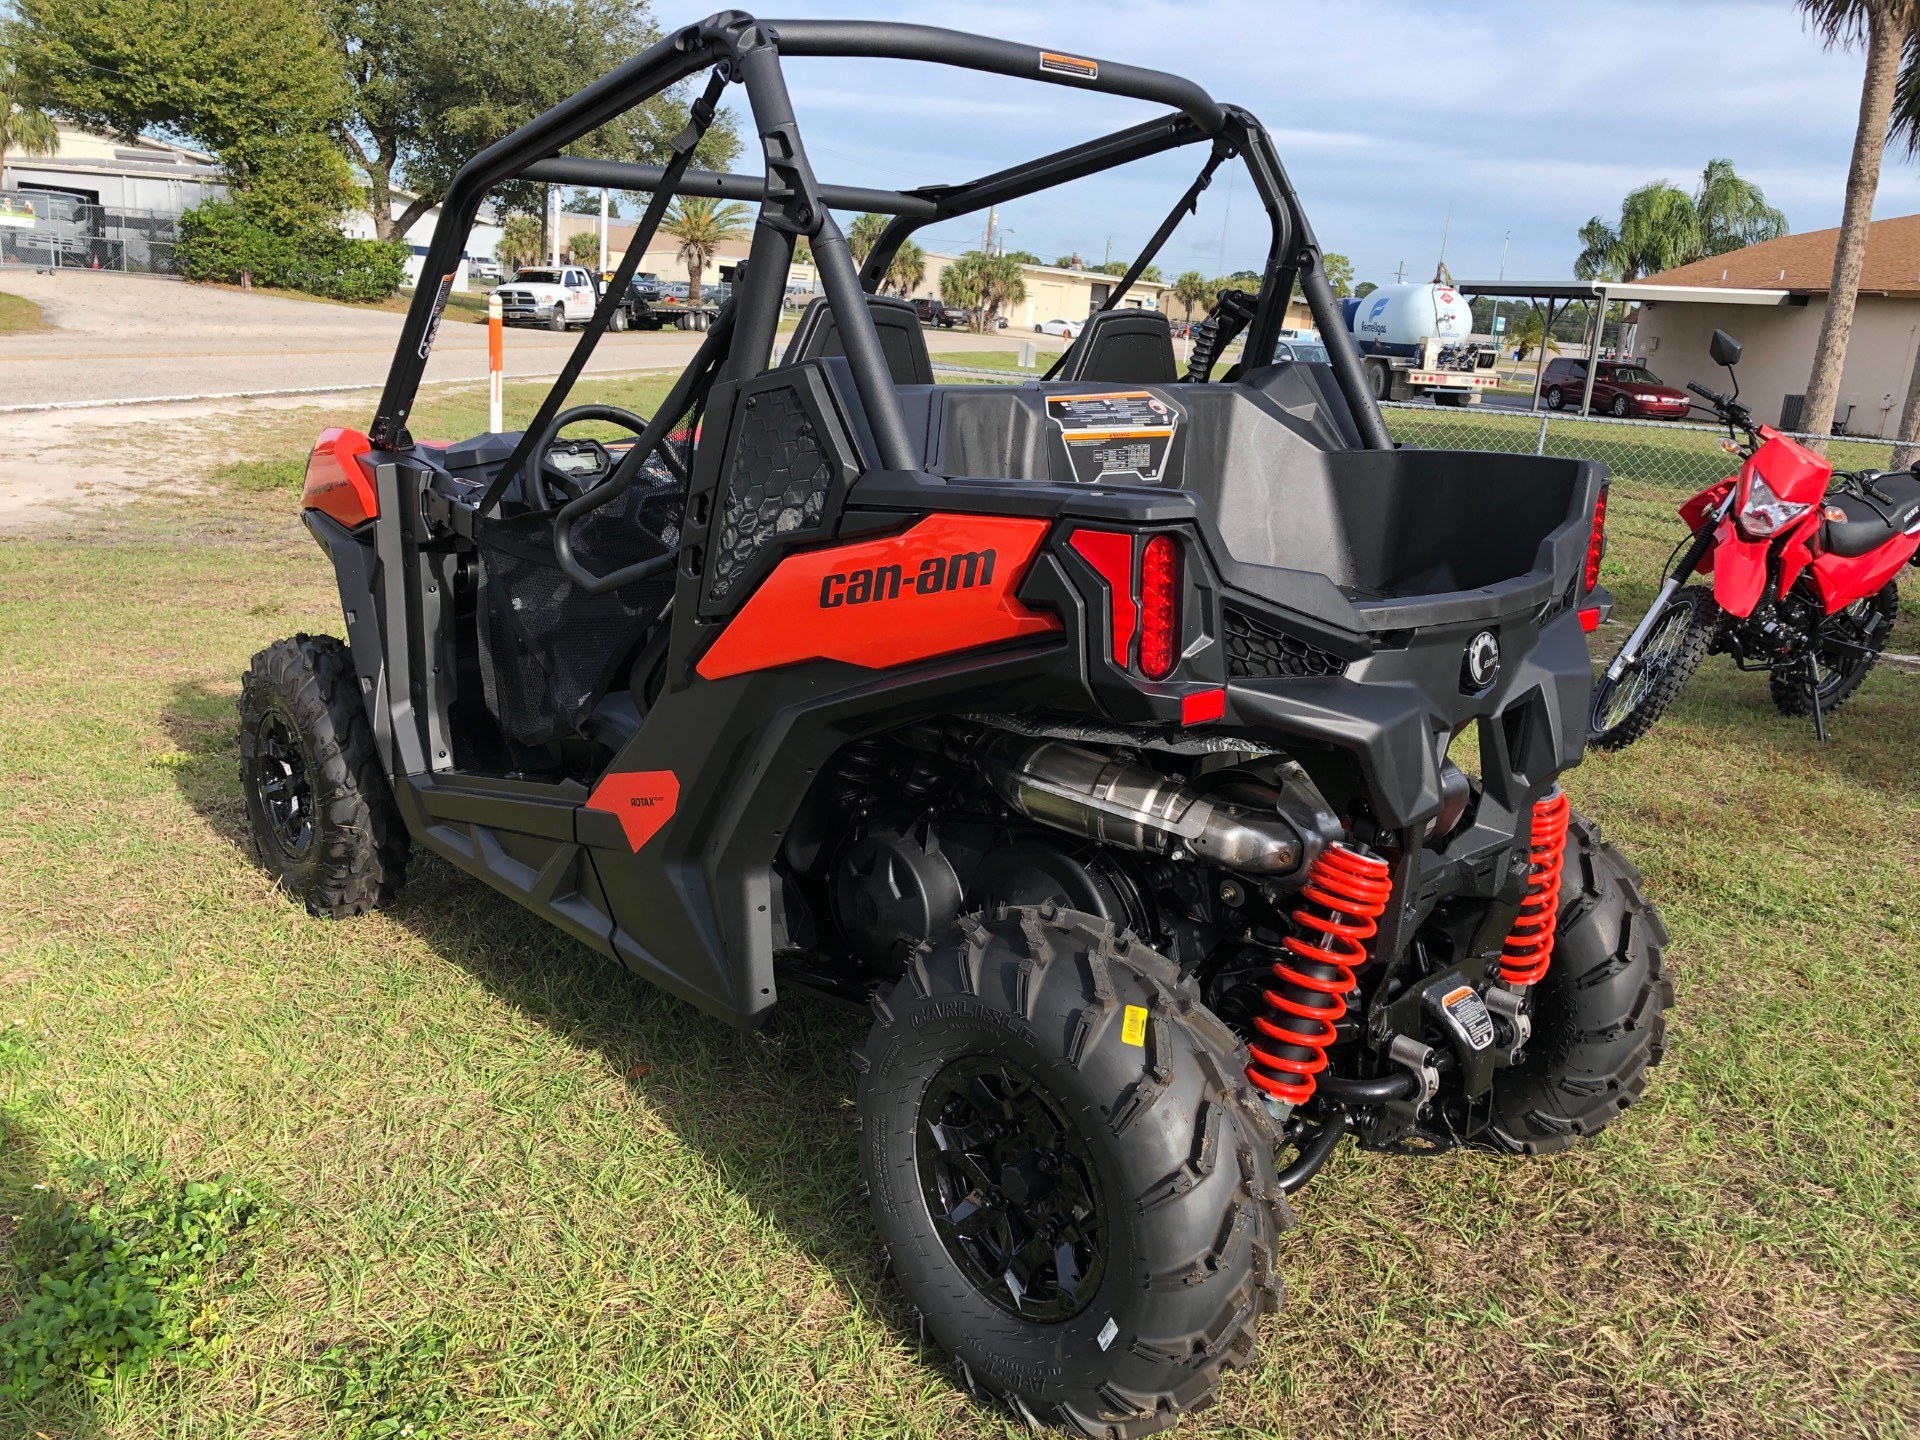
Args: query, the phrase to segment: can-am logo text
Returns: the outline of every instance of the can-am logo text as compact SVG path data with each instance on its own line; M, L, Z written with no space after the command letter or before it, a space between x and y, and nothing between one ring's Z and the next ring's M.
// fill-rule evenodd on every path
M992 582L997 551L990 548L944 556L931 556L922 560L910 578L904 565L894 564L825 575L820 585L819 604L822 609L897 599L905 595L927 595L984 586Z

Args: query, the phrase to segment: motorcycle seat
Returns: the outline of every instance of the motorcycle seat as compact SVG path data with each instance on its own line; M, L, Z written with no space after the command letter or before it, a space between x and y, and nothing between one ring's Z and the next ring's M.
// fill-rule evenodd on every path
M1821 533L1823 550L1836 556L1855 557L1868 553L1898 534L1920 524L1920 478L1909 472L1895 472L1870 476L1871 494L1842 490L1825 497L1824 506L1825 521Z

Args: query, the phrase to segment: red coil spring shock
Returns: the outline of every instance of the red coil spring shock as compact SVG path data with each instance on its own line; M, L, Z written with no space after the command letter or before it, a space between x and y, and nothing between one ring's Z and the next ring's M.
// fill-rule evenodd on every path
M1251 1045L1247 1079L1265 1095L1296 1106L1313 1094L1316 1075L1327 1067L1327 1050L1335 1038L1335 1023L1347 1013L1347 997L1356 985L1356 969L1369 959L1365 942L1374 936L1392 890L1387 862L1335 843L1318 856L1309 873L1303 903L1292 912L1292 921L1303 934L1283 940L1287 958L1273 963L1274 987L1262 991L1270 1015L1256 1015L1252 1021L1261 1038L1272 1045Z
M1548 972L1555 940L1563 865L1570 814L1570 800L1559 787L1535 803L1532 814L1529 847L1530 869L1527 892L1504 946L1500 963L1500 978L1510 985L1520 987L1535 985Z

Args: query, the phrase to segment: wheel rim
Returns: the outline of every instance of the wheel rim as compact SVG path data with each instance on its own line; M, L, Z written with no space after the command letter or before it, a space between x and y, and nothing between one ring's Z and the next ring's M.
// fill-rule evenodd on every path
M261 728L256 786L277 845L290 857L299 858L311 847L313 835L312 793L301 748L282 719L271 716Z
M915 1144L921 1187L943 1246L974 1287L995 1306L1021 1318L1041 1322L1063 1322L1085 1309L1099 1289L1108 1255L1107 1229L1088 1146L1061 1108L1021 1067L999 1059L971 1057L951 1063L933 1079L922 1102Z
M1691 609L1685 606L1673 606L1663 615L1645 641L1637 658L1616 683L1603 680L1596 694L1594 708L1597 732L1607 733L1625 723L1641 705L1648 691L1683 642L1691 621Z
M1851 678L1854 672L1869 663L1868 649L1877 653L1875 615L1872 596L1854 602L1826 619L1819 627L1814 654L1815 684L1823 701L1840 690Z

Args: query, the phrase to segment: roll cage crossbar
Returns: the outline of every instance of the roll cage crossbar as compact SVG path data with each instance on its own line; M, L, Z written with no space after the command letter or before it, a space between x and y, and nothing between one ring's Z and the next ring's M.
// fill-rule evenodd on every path
M447 193L370 433L376 446L392 451L412 447L407 422L467 235L485 194L505 181L526 180L698 195L759 203L745 274L735 289L720 376L743 380L767 368L796 237L808 238L883 469L916 469L919 462L865 301L902 243L918 228L1191 144L1212 141L1214 157L1239 156L1269 217L1272 237L1245 354L1271 354L1296 282L1325 340L1336 380L1367 448L1392 448L1327 281L1319 247L1264 128L1246 111L1217 102L1191 81L1157 71L925 26L873 21L764 20L726 10L677 31L475 156L454 176ZM780 61L793 56L916 60L1139 99L1169 106L1172 113L968 182L900 191L820 184L813 175L793 115ZM670 165L643 165L562 155L564 149L634 107L707 70L744 87L766 167L761 175L720 174ZM871 211L894 216L860 271L831 213L833 209ZM604 324L591 324L567 370L576 376ZM611 290L599 307L611 314Z

